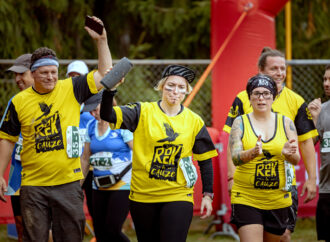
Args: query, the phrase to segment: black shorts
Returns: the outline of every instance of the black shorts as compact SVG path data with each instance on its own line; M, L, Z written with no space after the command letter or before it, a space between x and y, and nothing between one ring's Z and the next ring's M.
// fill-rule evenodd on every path
M245 205L239 204L232 204L231 223L235 224L238 229L244 225L255 224L259 224L263 225L265 231L272 234L278 235L282 235L285 231L287 227L288 215L290 207L283 208L279 209L267 210L260 209Z
M19 195L14 195L16 196L11 196L11 200L12 208L14 216L22 216L21 212L20 197Z
M291 197L292 195L292 204L290 208L289 213L288 215L289 219L287 226L287 229L291 231L293 234L297 219L298 203L298 193L297 188L296 186L292 186Z
M330 239L330 219L329 221L330 213L330 205L329 207L330 201L330 193L320 193L319 195L319 199L317 204L316 217L316 224L318 240L324 240L329 241Z

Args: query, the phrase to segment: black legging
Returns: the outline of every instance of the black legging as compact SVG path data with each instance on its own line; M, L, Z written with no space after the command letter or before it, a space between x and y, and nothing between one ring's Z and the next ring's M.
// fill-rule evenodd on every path
M185 242L191 222L193 213L193 204L190 202L181 201L158 203L143 203L130 201L130 210L137 236L139 242L167 242L171 241L180 242Z
M122 227L125 220L128 214L129 210L129 190L102 191L98 190L93 190L93 222L95 234L97 242L113 241L120 242L124 241L125 242L130 240L122 232Z
M93 176L93 172L94 171L90 170L89 171L82 186L82 187L85 192L86 199L88 210L89 213L93 220L92 197L92 186Z

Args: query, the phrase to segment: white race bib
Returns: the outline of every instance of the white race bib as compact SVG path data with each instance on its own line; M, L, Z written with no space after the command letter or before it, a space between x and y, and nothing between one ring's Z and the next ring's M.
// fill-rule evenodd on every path
M186 187L191 188L193 187L196 182L198 177L196 169L192 161L191 157L185 157L180 160L179 165L182 171L185 178L187 184Z
M20 155L23 148L23 140L20 136L19 139L16 143L15 155L15 159L19 161L21 161L21 157Z
M286 180L285 184L283 188L284 191L286 191L290 192L292 190L292 186L294 175L294 169L292 164L287 161L284 161L285 175Z
M90 164L93 166L100 166L111 167L112 165L111 158L112 160L112 153L110 152L98 152L90 156Z
M330 152L330 131L326 131L328 132L324 132L323 137L323 139L321 141L321 151L322 153L326 153Z
M79 158L82 152L82 144L81 139L79 133L79 128L75 126L68 126L67 131L66 129L67 148L67 154L69 158Z

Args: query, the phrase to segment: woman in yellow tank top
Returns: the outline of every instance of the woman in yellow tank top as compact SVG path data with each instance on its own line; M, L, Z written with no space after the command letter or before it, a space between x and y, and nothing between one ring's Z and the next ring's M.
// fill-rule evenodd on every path
M289 208L292 204L291 193L284 190L286 177L284 164L284 160L296 165L300 159L297 134L294 124L290 119L278 113L272 112L271 107L277 93L276 83L271 77L264 75L256 75L249 80L246 88L253 111L252 113L243 115L235 119L231 131L229 141L233 161L237 168L234 175L234 183L231 194L232 212L232 223L236 224L241 241L280 241L280 236L285 232L288 216Z

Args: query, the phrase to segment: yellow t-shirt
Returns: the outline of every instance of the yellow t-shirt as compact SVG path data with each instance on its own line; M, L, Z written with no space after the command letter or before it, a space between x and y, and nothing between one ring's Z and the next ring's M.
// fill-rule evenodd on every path
M284 117L280 114L276 114L276 124L274 136L267 141L262 141L262 149L263 153L252 160L237 167L235 171L231 197L231 204L242 204L266 210L277 209L291 206L292 202L291 193L282 190L285 184L284 156L282 154L282 149L284 144L288 141L284 128ZM240 117L242 117L244 129L242 140L244 151L255 147L258 138L252 127L248 114L245 114Z
M92 72L87 75L71 79L59 80L54 88L50 93L44 94L40 94L31 87L17 94L12 100L6 113L0 128L0 138L16 142L21 131L23 139L23 148L21 152L22 174L22 186L26 185L33 186L50 186L64 184L78 180L83 179L79 156L76 158L69 158L67 154L67 138L66 131L69 126L79 127L80 113L80 104L93 94L97 93L93 73Z
M277 96L272 105L272 111L277 112L291 119L294 123L296 127L299 141L304 141L310 138L317 136L318 134L314 124L310 113L304 100L301 96L289 89L284 87L280 93ZM250 103L247 92L244 90L238 94L233 103L228 114L225 125L223 129L225 132L230 133L231 128L235 118L243 114L251 113L253 109ZM296 185L296 177L294 177L292 185Z
M299 95L288 88L284 87L280 93L277 96L272 105L272 111L280 113L291 119L294 123L296 127L299 141L303 141L318 135L317 131L312 120L311 115L303 98ZM228 114L225 125L223 129L225 132L230 133L230 132L234 119L240 115L253 112L253 110L249 100L247 92L244 90L238 94L233 103Z
M184 201L193 202L193 188L187 188L185 179L183 173L178 165L179 161L185 157L189 157L193 155L195 160L202 161L217 156L217 153L203 121L199 116L187 108L182 107L182 111L178 115L171 117L164 113L157 102L149 103L136 103L118 107L114 107L116 115L116 123L110 126L114 129L128 129L133 132L133 160L130 199L134 201L150 203L159 202Z

